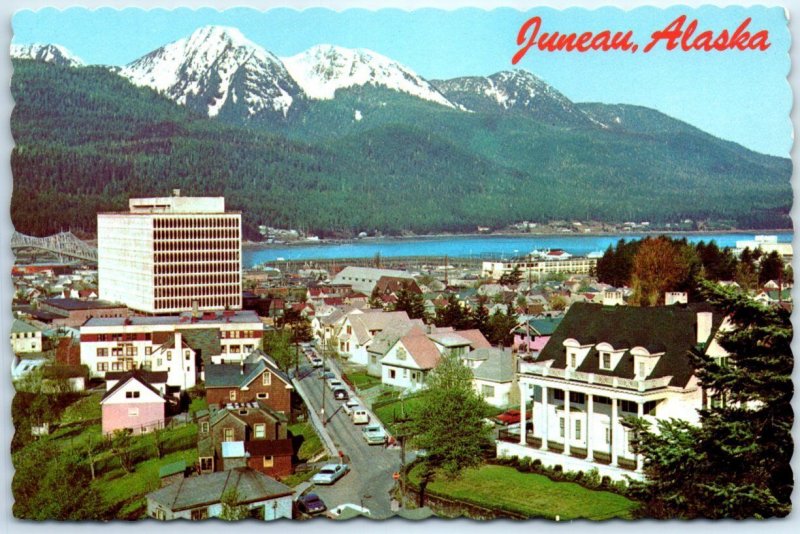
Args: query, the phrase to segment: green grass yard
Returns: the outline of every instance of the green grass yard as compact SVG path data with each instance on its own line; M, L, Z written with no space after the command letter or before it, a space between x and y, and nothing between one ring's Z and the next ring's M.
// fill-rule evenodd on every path
M553 519L558 515L561 521L578 519L605 520L615 518L630 519L637 503L615 493L587 489L573 482L555 482L542 475L530 473L522 473L511 467L486 465L480 468L465 471L460 479L454 481L436 480L429 484L428 490L435 494L490 508L499 508L533 517ZM409 475L411 482L418 486L421 466L416 466Z
M381 384L381 379L369 375L364 372L355 372L351 373L347 373L347 377L356 388L361 389L367 389Z
M289 425L288 429L292 437L303 436L302 443L297 453L298 458L301 462L309 460L324 450L324 447L320 438L310 422L302 422Z
M409 416L422 402L421 397L412 397L401 400L399 399L392 402L374 407L373 411L390 433L395 434L397 429L396 426L397 421Z

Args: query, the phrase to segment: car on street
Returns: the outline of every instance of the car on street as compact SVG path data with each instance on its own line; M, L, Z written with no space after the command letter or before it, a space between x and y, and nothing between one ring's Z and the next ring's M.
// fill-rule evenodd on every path
M327 508L323 500L315 493L309 493L297 499L296 504L299 511L304 514L311 515L321 514L327 510Z
M327 380L331 379L335 379L335 374L329 371L321 371L319 377L321 379Z
M310 359L313 368L320 368L323 366L323 362L320 358L316 357L314 357Z
M359 406L359 401L357 398L351 397L353 398L348 398L345 403L345 406L349 408L354 408L358 406Z
M313 483L322 485L325 484L329 485L335 483L340 478L345 475L349 468L348 464L327 464L321 468L319 472L314 475L311 480Z
M344 387L344 383L341 381L335 378L331 379L328 379L326 382L327 386L332 390Z
M370 445L382 445L386 443L387 439L387 435L385 431L381 426L377 425L369 425L362 429L362 435L366 442Z
M370 517L371 513L368 508L351 503L345 503L335 507L330 510L328 515L332 518L348 518L358 516L360 515Z
M341 387L336 387L338 388L333 388L332 391L334 399L339 400L345 400L349 399L349 395L346 389L345 389Z

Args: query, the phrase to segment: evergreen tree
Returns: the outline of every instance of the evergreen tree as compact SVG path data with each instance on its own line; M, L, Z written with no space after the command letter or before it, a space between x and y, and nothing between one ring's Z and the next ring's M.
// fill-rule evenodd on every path
M469 317L455 294L450 294L446 306L437 310L435 321L436 326L445 327L449 326L458 329L462 329L469 325Z
M471 328L477 328L485 337L489 338L490 329L489 314L486 305L488 301L487 297L484 295L479 295L476 304L471 311L470 318Z
M762 306L741 293L705 282L701 292L730 319L734 329L720 333L718 343L729 354L727 358L715 359L698 352L692 352L700 384L713 397L710 406L701 410L699 427L677 419L661 421L655 434L644 420L626 420L625 424L634 429L634 448L643 455L646 480L632 484L632 493L644 503L643 513L658 518L751 518L782 517L790 513L793 478L790 462L793 451L791 431L793 422L791 402L793 393L790 313L780 308Z
M521 282L522 276L519 266L515 266L512 271L508 273L504 273L499 280L499 284L505 286L516 286Z
M411 319L421 319L425 318L425 312L424 301L421 294L410 290L407 285L404 284L396 294L397 300L394 307L394 311L405 311Z
M758 279L761 286L772 280L777 281L781 276L784 266L782 258L777 251L773 251L761 257Z
M491 446L491 427L484 422L489 413L489 407L473 388L472 383L473 378L472 371L462 363L457 355L445 355L426 380L427 387L423 390L418 409L412 412L410 420L403 424L403 434L410 436L412 445L428 452L422 459L421 501L424 501L425 486L439 474L448 479L458 478L464 469L478 467L483 461L483 450Z
M371 309L383 309L383 304L381 300L381 296L377 284L373 289L371 293L370 297L368 301L368 304Z

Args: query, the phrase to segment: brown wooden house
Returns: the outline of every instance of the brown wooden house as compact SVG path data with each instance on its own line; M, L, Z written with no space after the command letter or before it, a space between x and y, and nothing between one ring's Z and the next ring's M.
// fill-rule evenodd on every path
M291 398L293 387L288 376L280 370L274 360L260 350L256 350L240 364L212 364L205 368L206 397L209 405L223 406L233 403L244 403L259 401L275 411L291 417Z

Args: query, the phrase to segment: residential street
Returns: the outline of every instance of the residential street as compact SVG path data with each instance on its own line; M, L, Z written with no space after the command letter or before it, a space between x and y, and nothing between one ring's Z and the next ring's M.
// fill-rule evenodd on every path
M345 454L345 462L350 465L351 471L331 486L317 486L312 490L324 500L329 509L344 503L351 503L364 506L370 509L373 518L383 518L391 516L389 492L394 484L392 474L400 469L400 448L387 449L382 446L368 446L362 436L363 425L354 425L343 408L343 402L334 400L331 392L319 377L319 370L312 371L307 363L299 376L308 375L301 380L312 405L308 408L315 410L318 415L322 406L322 397L324 393L326 429L338 449ZM334 369L334 373L339 376L338 370Z

